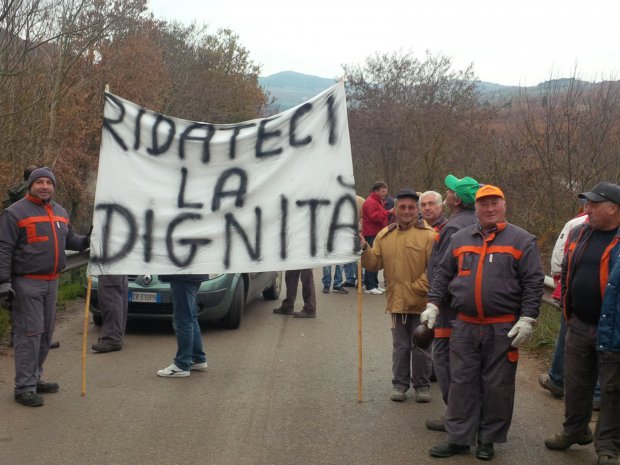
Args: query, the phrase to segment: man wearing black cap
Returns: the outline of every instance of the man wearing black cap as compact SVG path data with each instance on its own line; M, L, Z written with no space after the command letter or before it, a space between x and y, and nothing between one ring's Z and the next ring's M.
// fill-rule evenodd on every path
M64 208L52 200L55 191L56 179L50 168L44 167L33 171L28 178L28 192L25 197L12 205L0 214L0 298L12 300L14 333L15 385L15 401L27 406L43 406L43 398L38 394L58 392L58 383L42 382L42 366L47 356L54 327L57 291L57 280L66 262L65 249L83 250L88 247L89 237L76 235L71 231L68 215Z
M394 210L396 222L379 231L371 248L363 235L359 235L362 248L362 265L371 272L377 272L382 269L388 282L386 311L391 314L391 324L393 340L393 389L390 398L395 401L406 401L406 393L412 385L415 390L415 401L420 402L430 402L430 379L432 368L430 352L429 348L423 349L412 344L413 331L419 324L419 316L426 304L426 296L429 286L426 271L436 232L420 217L417 204L418 196L413 189L402 189L397 195Z
M580 194L588 221L574 228L569 234L561 275L563 308L568 328L565 343L565 377L564 381L565 419L562 431L545 440L546 448L564 451L574 444L587 445L594 441L599 465L617 464L620 451L620 358L620 186L607 182L602 182L593 187L591 191ZM592 414L592 399L598 376L600 384L601 401L600 411L594 436L589 426Z

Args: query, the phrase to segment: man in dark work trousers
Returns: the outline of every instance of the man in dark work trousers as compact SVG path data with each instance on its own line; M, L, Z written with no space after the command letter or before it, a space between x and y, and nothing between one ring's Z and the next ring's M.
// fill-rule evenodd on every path
M620 185L602 181L589 191L578 195L584 202L584 210L589 220L572 229L568 236L566 250L562 266L561 282L563 308L567 323L567 333L565 341L565 371L564 376L565 418L562 431L545 440L546 448L564 451L574 444L585 445L594 442L599 465L617 465L620 452ZM600 384L601 398L600 412L594 436L589 426L592 415L593 392L598 379Z
M316 318L316 304L314 283L312 269L305 269L303 270L287 270L285 273L285 280L287 291L287 295L280 307L273 310L273 314L292 315L296 318ZM296 299L298 284L301 279L302 286L302 293L304 304L302 310L298 312L294 312L294 303Z
M100 275L98 279L98 300L102 318L101 334L97 343L92 346L92 350L99 353L104 353L122 350L124 335L127 321L128 309L128 279L127 275Z

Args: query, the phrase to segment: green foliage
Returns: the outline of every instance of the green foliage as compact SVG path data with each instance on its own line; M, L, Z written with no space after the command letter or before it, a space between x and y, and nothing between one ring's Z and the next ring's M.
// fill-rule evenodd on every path
M62 302L68 300L72 300L85 297L86 292L85 291L86 282L85 273L85 267L81 267L81 268L68 272L63 273L60 279L58 293L58 302Z
M549 354L553 351L559 331L560 325L560 319L562 315L561 311L548 304L544 303L541 307L537 326L535 327L533 336L528 347L530 351L538 352L542 355Z
M75 281L61 285L58 292L58 301L61 302L68 300L73 300L81 297L85 297L85 291L83 282L79 282Z
M5 308L0 307L0 340L4 340L9 335L10 329L10 318L9 313Z

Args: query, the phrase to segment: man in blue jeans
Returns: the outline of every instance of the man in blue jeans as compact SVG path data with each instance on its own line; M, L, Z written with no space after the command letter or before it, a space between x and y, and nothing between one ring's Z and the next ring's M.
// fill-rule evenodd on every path
M342 267L341 265L335 265L335 268L333 278L333 293L348 294L347 290L343 288L342 283L343 282ZM323 285L323 293L329 293L332 282L332 265L328 266L324 266L323 269L322 283Z
M191 370L202 371L207 371L207 360L203 349L200 329L197 318L197 307L196 303L197 293L202 282L208 279L208 275L167 275L159 277L161 282L170 282L171 297L173 306L173 326L176 334L178 349L172 364L165 368L157 371L157 376L172 378L189 377Z

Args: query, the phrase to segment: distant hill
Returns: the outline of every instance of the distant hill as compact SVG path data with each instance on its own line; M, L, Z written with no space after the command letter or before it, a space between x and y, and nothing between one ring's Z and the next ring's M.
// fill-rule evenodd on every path
M284 71L265 77L259 77L259 84L275 98L275 111L282 111L300 104L318 94L333 85L337 80L303 74L291 71ZM573 78L563 78L547 81L529 87L509 86L483 81L477 83L481 103L487 103L508 100L516 96L524 89L530 93L543 91L547 88L559 88L568 87L573 82ZM593 85L593 83L581 80L578 84Z
M303 74L291 71L284 71L265 77L259 77L259 84L273 96L276 100L275 105L278 111L282 111L300 104L322 92L334 84L336 80L332 79Z

